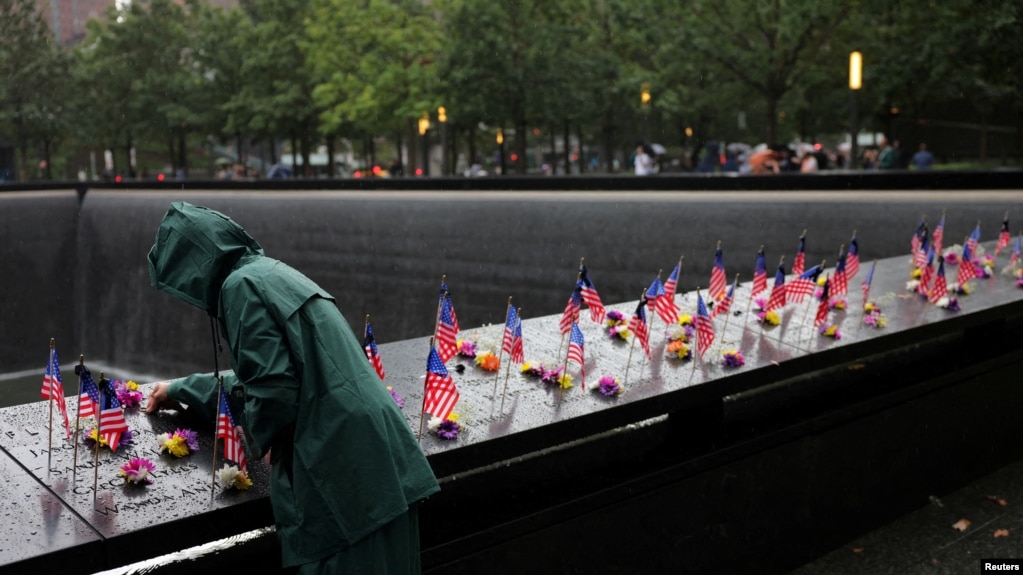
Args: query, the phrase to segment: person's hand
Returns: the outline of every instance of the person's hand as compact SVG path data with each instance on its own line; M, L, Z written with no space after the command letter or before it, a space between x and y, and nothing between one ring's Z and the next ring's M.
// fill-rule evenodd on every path
M154 384L149 394L145 409L146 413L152 413L161 409L167 409L182 410L181 405L176 401L169 399L167 389L170 383L165 381Z

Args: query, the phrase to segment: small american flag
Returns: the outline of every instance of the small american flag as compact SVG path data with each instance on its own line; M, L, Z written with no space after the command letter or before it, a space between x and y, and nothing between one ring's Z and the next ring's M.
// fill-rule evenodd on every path
M806 233L805 230L799 239L799 245L792 269L792 273L796 275L800 275L804 272L805 266L805 243Z
M100 430L100 435L107 443L110 447L111 451L116 451L122 434L129 429L124 416L121 404L117 398L115 392L111 386L107 385L104 390L103 399L105 406L101 413L100 419L101 423Z
M459 400L460 395L452 379L434 348L431 347L429 354L427 365L426 387L424 405L424 411L442 420L448 417Z
M787 285L786 296L788 300L794 303L800 303L808 296L812 295L817 286L817 280L822 270L822 266L819 264L805 271Z
M664 283L664 291L672 300L673 303L677 289L678 281L681 271L682 260L680 259Z
M516 311L516 317L515 330L513 335L512 356L512 361L518 364L521 364L525 362L524 349L524 344L522 334L522 319L520 313Z
M575 361L580 365L581 386L585 391L585 371L584 367L585 359L585 344L583 335L577 323L573 322L567 357L568 361Z
M848 293L848 277L846 269L846 259L843 247L840 251L834 274L834 281L831 289L832 295L837 296L843 295Z
M80 375L80 383L81 393L79 397L79 409L78 414L79 418L94 417L100 412L97 408L99 404L99 391L97 386L90 373L87 369L82 368Z
M729 312L731 304L734 298L734 292L737 285L738 277L737 275L728 289L725 296L718 305L713 308L710 315L712 319L721 314L726 314Z
M829 310L829 294L831 281L830 278L826 278L824 285L823 285L819 303L814 322L814 326L818 327L827 321Z
M928 240L926 236L921 242L917 251L913 255L913 265L918 268L926 265L929 251Z
M981 236L980 223L978 223L973 231L970 235L967 241L967 245L969 248L971 254L976 254L978 246Z
M716 251L714 265L712 270L708 292L708 297L716 301L724 297L725 290L727 283L722 249L719 242Z
M577 286L573 291L567 302L559 323L560 334L566 334L570 332L572 323L579 312L581 308L582 299L581 294L581 289Z
M911 240L911 253L916 254L920 249L925 241L927 240L928 232L926 221L922 219L919 224L918 227Z
M929 299L930 303L935 303L940 299L948 295L947 282L944 267L944 259L939 257L939 262L937 274L934 285L930 291Z
M633 332L640 343L649 360L651 354L649 344L649 332L647 324L645 308L646 304L646 296L638 303L635 313L629 323L629 330Z
M960 286L964 285L968 281L977 277L977 273L972 258L972 251L970 248L969 241L964 247L957 274L957 284Z
M515 308L510 305L508 307L506 322L502 344L502 352L509 353L514 363L522 363L522 359L521 320L517 313ZM519 358L516 360L516 345L519 351Z
M943 212L942 216L933 233L933 237L932 244L936 254L940 255L942 254L943 240L943 235L945 220L945 215Z
M1002 226L995 250L994 257L997 257L1002 249L1008 247L1011 238L1011 234L1009 228L1008 214L1007 213L1003 219Z
M363 344L366 356L381 380L385 380L385 374L381 359L370 322L366 322L365 335Z
M921 275L917 289L917 293L920 295L927 296L929 292L930 286L934 273L933 265L934 255L934 250L930 249L928 252L928 258L926 264L921 268Z
M224 439L224 448L223 455L225 459L235 462L242 471L246 470L247 462L243 446L238 429L226 398L226 393L221 385L219 391L219 407L215 439Z
M445 298L441 305L441 312L438 323L437 332L437 339L440 358L442 362L446 362L455 355L457 348L456 344L457 340L458 330L454 323L454 314L450 298Z
M871 287L872 279L876 265L876 259L872 264L867 276L861 284L861 289L863 293L863 305L865 306L868 301Z
M71 440L71 434L65 398L65 394L62 382L56 348L52 346L48 363L45 370L43 384L41 392L41 397L45 399L52 399L56 404L63 419L67 439Z
M678 320L678 309L672 298L668 297L658 276L654 280L646 292L646 297L648 302L648 306L652 305L658 316L667 324L672 325Z
M784 308L786 304L786 296L785 273L783 263L779 263L771 293L766 309L768 311Z
M697 315L695 322L697 333L697 346L698 352L701 358L714 342L715 338L713 323L710 317L706 306L701 294L697 291L698 300L697 309Z
M755 268L752 285L751 298L754 298L767 289L766 259L764 251L762 247L758 252L756 257Z
M1010 256L1009 266L1013 268L1019 263L1021 255L1021 236L1018 234L1015 240L1014 247L1011 257Z
M859 250L858 239L855 233L854 233L851 239L848 253L846 257L846 268L848 277L854 278L858 273L860 263L859 258Z
M604 321L606 313L598 292L589 277L585 265L580 265L579 279L577 283L581 291L582 300L586 304L590 311L592 322L601 323Z

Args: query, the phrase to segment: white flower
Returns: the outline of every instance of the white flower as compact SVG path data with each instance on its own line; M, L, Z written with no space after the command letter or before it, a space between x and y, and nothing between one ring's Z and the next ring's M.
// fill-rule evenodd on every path
M935 305L942 308L947 308L950 302L950 298L946 296L941 298L935 302Z
M240 473L240 470L237 466L225 464L224 467L217 472L218 481L223 488L233 488L236 479Z
M906 285L906 290L909 291L916 291L919 285L920 285L920 281L916 279L915 279L908 281Z
M426 427L432 432L436 432L439 428L439 427L443 420L438 417L433 416L428 422Z

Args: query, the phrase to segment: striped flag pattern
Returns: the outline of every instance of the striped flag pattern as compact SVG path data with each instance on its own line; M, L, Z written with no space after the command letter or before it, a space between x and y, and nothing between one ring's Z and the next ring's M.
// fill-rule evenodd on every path
M977 250L980 240L981 236L980 223L978 223L973 231L970 235L967 241L967 245L969 248L971 254L976 254Z
M792 273L795 275L801 275L805 270L805 243L806 233L804 232L799 239L799 245L792 269Z
M560 320L559 324L560 334L566 334L570 332L572 323L579 312L582 304L581 289L577 286L573 291L569 298Z
M863 305L865 306L869 299L869 295L871 287L872 279L876 265L876 259L872 264L870 269L865 280L861 284L861 289L863 293Z
M522 363L524 359L521 330L521 319L517 313L515 308L509 305L502 344L502 351L511 355L511 361L517 363Z
M972 253L968 242L964 247L957 274L957 283L960 287L970 280L977 277L977 273L973 262Z
M751 298L754 298L767 289L767 283L766 260L763 248L758 251L756 258L755 267L751 291Z
M701 294L697 290L697 316L695 319L695 323L697 334L697 349L701 358L714 342L715 338L713 323L709 316L707 308Z
M452 379L440 358L435 348L431 347L427 363L427 373L425 387L424 411L442 420L448 417L459 400L460 395Z
M919 224L918 227L911 240L911 253L916 254L927 240L928 232L926 221L922 219Z
M1021 236L1018 234L1015 240L1014 247L1013 251L1010 257L1009 266L1014 269L1017 264L1019 263L1021 255Z
M363 346L368 360L382 381L385 379L385 373L382 362L373 332L371 324L367 321L366 325Z
M814 322L814 326L818 327L827 321L829 310L828 303L831 295L829 294L831 282L830 277L825 280L824 286L823 285L819 303Z
M651 355L649 344L649 330L647 324L645 308L646 304L646 296L639 302L632 318L629 324L629 330L632 331L649 359Z
M942 216L933 233L932 245L936 254L941 255L943 246L943 236L945 221L945 215L943 212Z
M454 323L454 318L453 307L450 298L444 298L441 305L441 312L438 323L437 330L437 340L440 358L442 362L446 362L455 355L457 348L456 344L457 340L458 330Z
M738 277L736 277L728 289L725 296L718 305L713 308L710 315L712 319L721 314L727 314L734 298L734 292L737 285Z
M67 439L71 440L71 434L63 385L60 372L59 363L57 356L56 348L54 346L51 350L49 360L45 370L41 393L41 397L45 399L51 399L55 402L62 417L66 432Z
M584 367L585 359L585 342L581 331L577 323L573 322L567 358L570 361L575 361L580 365L581 386L585 391L585 371Z
M219 406L215 439L224 439L223 455L225 459L235 462L242 471L246 470L247 462L244 449L236 423L226 398L226 393L221 385L219 391Z
M578 282L582 299L590 311L592 321L599 323L603 323L606 313L598 292L589 276L585 265L580 265L580 270Z
M929 292L934 273L933 263L934 257L934 250L929 248L927 263L921 268L921 276L916 290L918 294L926 297Z
M817 280L823 268L819 264L805 271L787 285L786 296L789 301L795 303L800 303L808 296L812 295L817 286Z
M786 296L785 273L783 263L779 263L771 293L766 309L768 311L784 308L786 304Z
M850 241L849 250L846 257L846 265L847 277L853 278L858 274L860 262L859 259L859 248L858 239L855 233L854 233Z
M843 247L840 251L835 271L831 288L831 296L838 296L848 294L848 277L846 267L846 259Z
M666 293L659 277L656 277L646 292L646 297L648 302L648 306L652 305L657 314L665 323L670 325L675 323L678 318L678 309L673 300L673 298L669 298Z
M1009 228L1008 214L1007 213L1003 219L1002 226L996 246L994 256L997 257L1002 249L1008 247L1011 238L1011 234Z
M942 298L948 295L947 283L944 266L944 258L939 258L938 270L934 285L930 290L929 301L931 303L935 303Z
M81 393L79 397L79 405L78 418L92 417L96 417L99 412L97 407L99 404L99 390L89 371L83 367L80 374L80 383Z
M681 272L681 267L682 261L680 259L664 283L664 291L674 304L674 296L676 295L678 282Z
M719 242L716 251L714 265L712 270L708 292L708 297L716 301L724 297L725 290L727 283L725 268L723 260L723 253Z

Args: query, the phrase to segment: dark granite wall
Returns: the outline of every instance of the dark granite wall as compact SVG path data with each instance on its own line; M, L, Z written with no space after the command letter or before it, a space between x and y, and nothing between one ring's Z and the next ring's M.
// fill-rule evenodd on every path
M61 361L70 359L70 351L78 348L74 327L73 275L76 252L76 233L79 208L78 196L74 190L59 190L0 195L0 259L3 269L3 279L0 283L0 373L38 367L41 374L47 360L47 348L51 337L57 339L58 351L67 350Z
M203 313L149 287L146 257L159 222L171 200L184 200L218 209L235 219L263 244L267 254L291 264L330 291L358 333L366 313L372 314L378 342L390 342L431 334L441 275L446 273L461 325L469 327L502 322L509 295L527 318L560 313L573 286L579 258L585 256L592 278L606 303L635 300L662 267L666 276L681 254L686 257L680 289L707 285L716 240L722 239L729 278L739 271L747 281L753 270L755 249L765 243L771 269L783 253L791 264L801 229L808 228L808 263L831 259L857 228L864 262L903 253L922 213L934 223L943 207L949 210L945 244L961 241L979 219L984 221L984 239L992 239L1007 207L1013 222L1023 221L1023 211L1002 199L965 193L937 198L930 192L904 194L831 192L780 199L771 194L636 192L427 192L381 190L338 192L114 190L91 190L84 196L77 222L77 253L74 249L75 195L3 194L3 260L19 269L0 290L5 297L1 362L7 372L41 365L49 337L55 333L64 362L84 352L89 360L145 374L174 375L212 368L209 324Z

